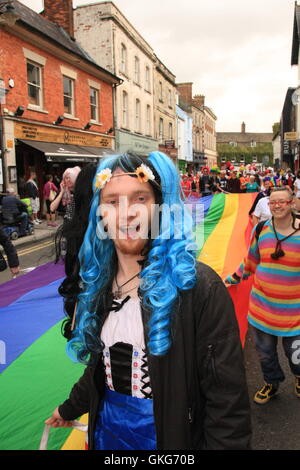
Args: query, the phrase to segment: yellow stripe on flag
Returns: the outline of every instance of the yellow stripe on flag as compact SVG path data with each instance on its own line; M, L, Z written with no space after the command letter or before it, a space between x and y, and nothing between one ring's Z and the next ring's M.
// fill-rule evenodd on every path
M205 244L198 259L211 267L221 276L223 271L226 256L228 247L238 212L239 198L239 194L227 194L226 197L224 210L221 218L216 227L210 235Z
M86 433L83 432L76 429L73 429L69 436L62 447L61 450L85 450L86 448ZM86 414L81 417L79 421L82 423L87 424L88 422L88 414Z

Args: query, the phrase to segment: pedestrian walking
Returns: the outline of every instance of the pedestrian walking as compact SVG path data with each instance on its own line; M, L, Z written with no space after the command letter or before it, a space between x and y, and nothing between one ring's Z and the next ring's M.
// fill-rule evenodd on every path
M152 152L148 158L134 154L125 154L101 159L93 185L94 194L92 198L88 224L79 254L81 283L74 320L73 335L66 348L71 356L88 365L82 377L73 388L68 399L56 409L46 423L54 427L70 425L70 421L89 411L89 449L114 450L189 449L248 449L250 444L250 417L242 350L232 301L223 283L213 270L201 263L196 264L192 232L192 220L188 216L179 218L186 224L180 227L169 212L175 208L183 215L185 211L181 197L179 175L172 161L161 152ZM158 227L153 226L157 207L162 205L163 210ZM128 211L122 208L124 197L128 204ZM170 237L166 236L165 228L170 227Z
M200 191L203 197L210 195L212 192L213 180L212 176L210 176L208 167L203 167L202 170L202 175L199 180Z
M9 267L13 276L15 276L20 273L19 272L20 270L19 265L19 261L16 249L12 243L9 238L1 228L0 229L0 245L2 246L7 257ZM7 267L6 261L5 260L0 250L0 271L4 271Z
M256 226L253 230L248 254L243 263L234 274L226 278L225 282L229 284L236 284L250 275L255 275L249 301L248 319L253 331L255 343L258 354L265 383L257 392L254 397L254 401L259 404L264 404L270 401L278 392L279 386L285 377L278 359L277 348L278 340L281 336L284 350L289 362L290 369L295 378L295 394L300 398L300 286L300 221L293 216L292 208L293 198L291 189L287 186L272 189L269 202L272 219L262 223L262 227Z
M296 198L300 199L300 171L299 169L296 175L296 178L294 182L294 191Z
M32 209L32 218L33 224L38 225L42 222L38 217L38 213L40 209L39 191L38 188L36 181L36 173L33 169L32 171L31 169L29 178L27 181L25 186L26 190L26 194L29 196Z
M231 173L229 178L227 182L227 188L228 192L233 193L239 193L241 192L240 185L240 181L238 177L237 176L237 170L233 170Z
M258 192L260 191L260 187L257 183L254 175L251 175L248 183L246 183L246 193L251 193Z
M51 211L50 206L52 201L54 201L58 192L58 189L53 182L53 176L51 175L47 175L46 178L47 181L44 186L43 190L43 194L46 205L47 212L46 215L47 221L47 225L53 227L57 227L57 225L55 222L55 211Z

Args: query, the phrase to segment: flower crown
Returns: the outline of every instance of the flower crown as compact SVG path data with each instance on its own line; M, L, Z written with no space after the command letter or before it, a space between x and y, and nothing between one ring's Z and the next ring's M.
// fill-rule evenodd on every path
M110 168L106 168L97 173L96 176L95 188L102 190L105 186L113 177L117 177L127 175L135 175L141 183L145 183L149 181L149 180L154 181L155 177L153 173L149 167L143 164L142 164L133 172L123 173L115 175L112 175L112 172Z

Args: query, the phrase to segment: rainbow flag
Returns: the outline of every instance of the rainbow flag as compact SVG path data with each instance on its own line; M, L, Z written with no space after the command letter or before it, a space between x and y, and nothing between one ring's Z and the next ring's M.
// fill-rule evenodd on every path
M214 195L208 196L201 198L189 197L186 202L192 205L196 235L198 242L198 260L212 267L219 275L223 279L228 275L233 273L237 268L243 259L247 252L252 226L248 214L251 207L256 196L256 193L228 194L221 193ZM234 303L237 318L240 330L240 334L242 343L244 345L248 324L247 319L247 315L249 296L252 284L251 276L247 281L243 281L240 285L227 287ZM203 211L194 210L200 205Z
M0 450L34 450L38 449L45 421L56 407L67 398L72 386L83 373L84 366L72 362L65 353L66 340L61 335L61 324L64 316L62 299L56 291L64 276L63 266L50 263L39 267L27 274L0 285ZM223 278L234 271L241 261L247 250L247 238L244 231L249 227L248 212L252 204L253 194L219 194L200 199L189 198L187 202L201 209L195 216L195 230L200 237L198 259L211 266ZM56 428L51 431L48 445L48 449L83 449L85 445L83 434L78 431ZM248 281L240 286L229 289L234 300L243 342L247 326L247 291L250 287ZM87 416L83 416L82 421L87 422Z

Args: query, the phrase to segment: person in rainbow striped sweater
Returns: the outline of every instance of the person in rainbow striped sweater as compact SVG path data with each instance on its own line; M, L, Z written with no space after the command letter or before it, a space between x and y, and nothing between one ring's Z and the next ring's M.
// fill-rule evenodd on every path
M244 261L233 275L226 277L225 284L236 284L254 274L254 280L250 296L248 312L248 320L253 328L255 344L259 357L265 383L255 394L254 401L259 404L265 404L278 394L279 385L285 378L279 362L277 351L278 338L282 337L283 348L288 359L291 371L295 377L295 393L300 399L300 220L293 215L293 194L288 186L272 188L269 203L272 219L261 223L259 231L255 226L252 233L248 253Z

